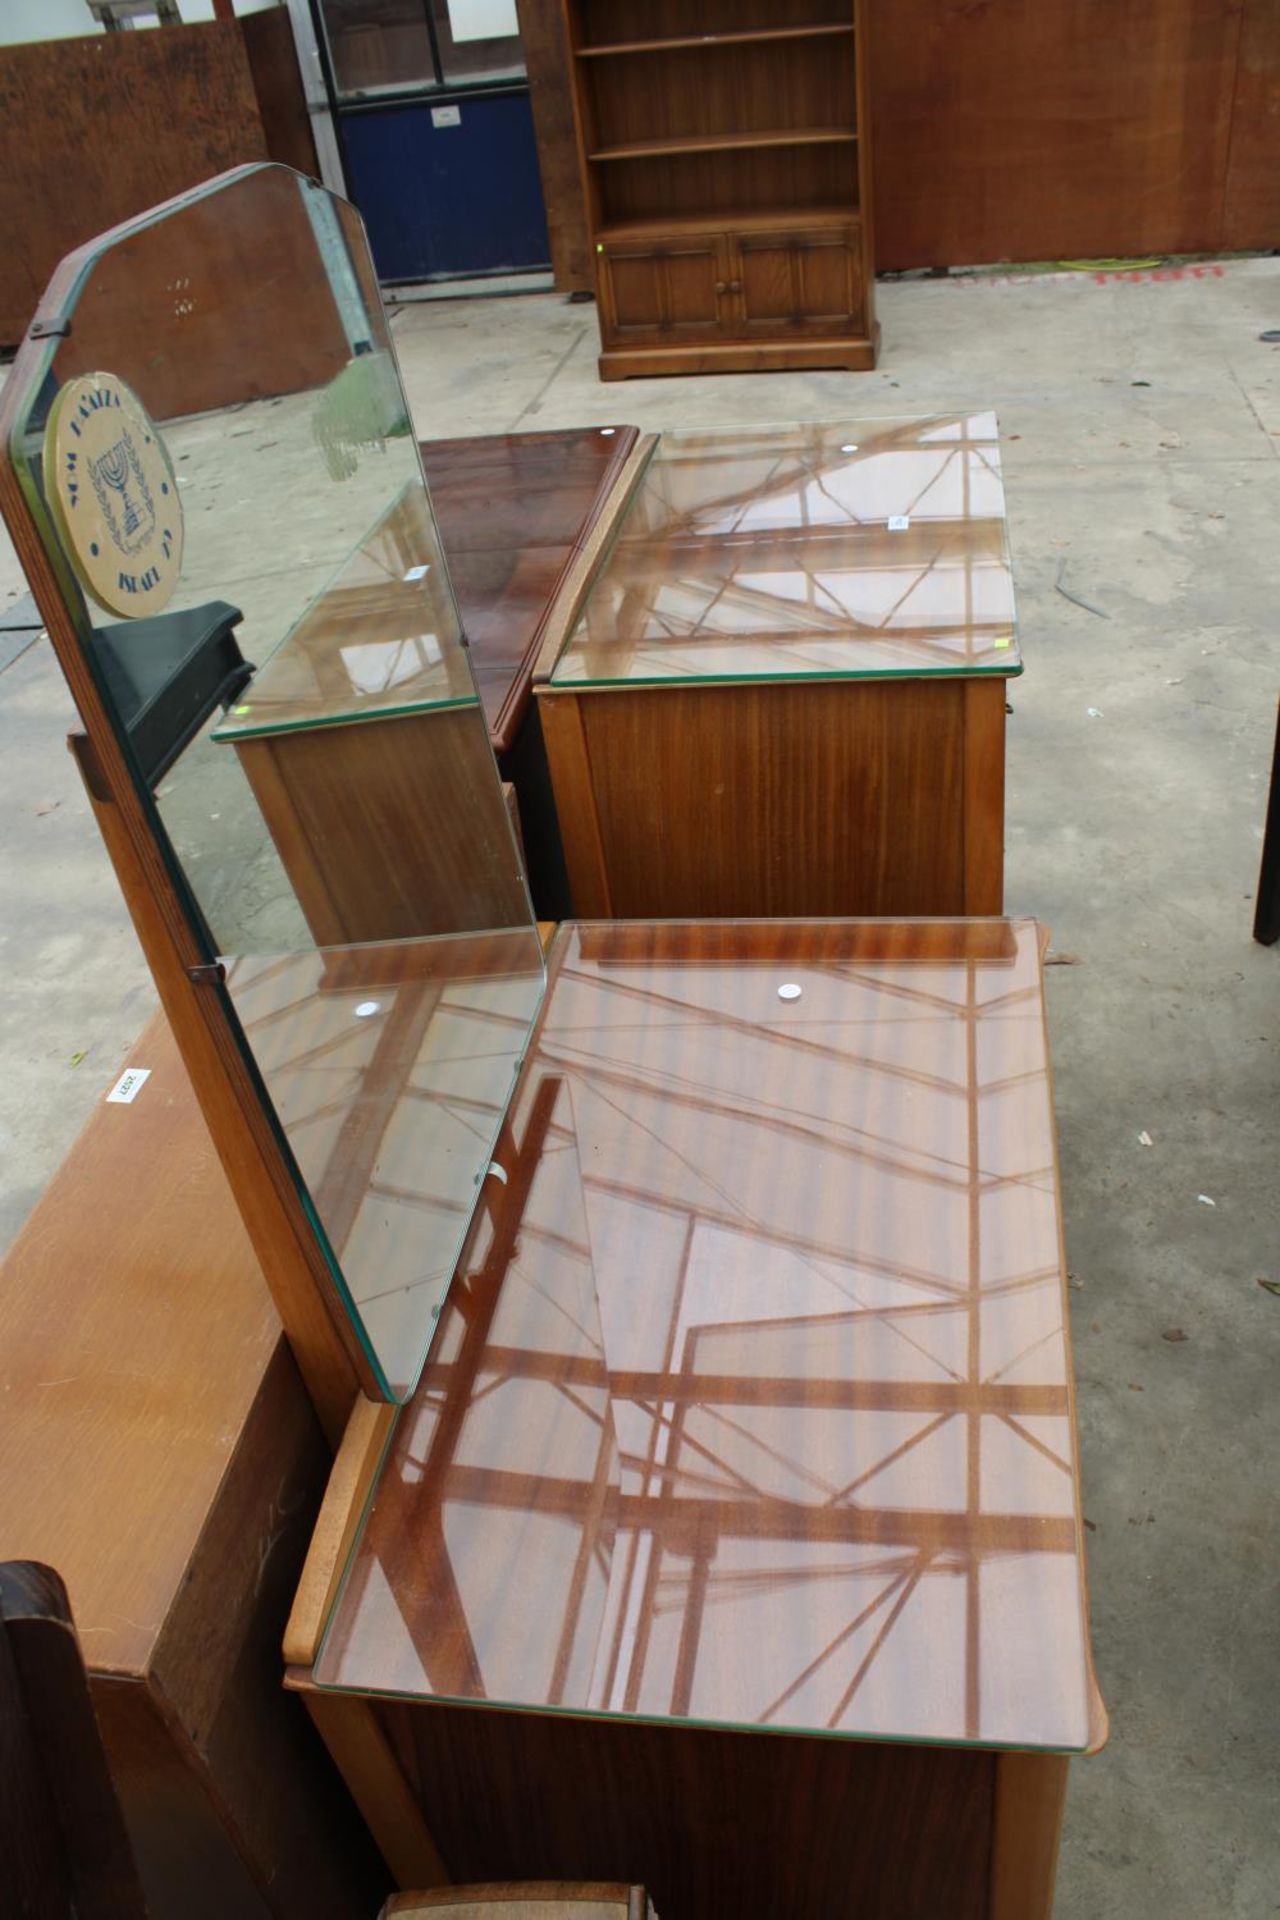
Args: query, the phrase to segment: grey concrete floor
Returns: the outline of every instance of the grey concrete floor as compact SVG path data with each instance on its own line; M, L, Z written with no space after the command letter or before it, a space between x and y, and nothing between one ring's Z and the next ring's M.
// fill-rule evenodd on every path
M1007 904L1048 922L1062 964L1049 973L1097 1666L1113 1724L1108 1749L1074 1768L1056 1912L1062 1920L1254 1920L1280 1911L1280 1658L1275 1578L1280 1300L1257 1283L1280 1280L1280 949L1260 950L1249 937L1280 668L1275 616L1280 577L1280 351L1257 338L1280 321L1280 260L1253 260L1178 278L998 277L885 285L880 294L885 347L879 372L645 381L605 388L595 379L593 310L546 296L406 307L395 324L416 426L422 436L630 421L647 426L836 419L995 405L1000 415L1026 665L1009 728ZM62 742L74 716L45 642L0 670L0 1051L0 1247L8 1242L127 1054L155 996ZM0 610L23 586L13 556L0 547Z

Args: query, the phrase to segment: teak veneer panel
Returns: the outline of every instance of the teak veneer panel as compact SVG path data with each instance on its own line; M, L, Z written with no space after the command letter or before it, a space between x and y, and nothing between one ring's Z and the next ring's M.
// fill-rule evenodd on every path
M0 1555L53 1564L66 1583L89 1665L97 1672L134 1673L147 1665L216 1490L280 1337L279 1323L166 1023L156 1016L130 1051L128 1063L152 1072L132 1104L100 1104L5 1259L0 1290L0 1368L6 1416L0 1427ZM103 1284L104 1252L107 1274L127 1277L127 1286ZM181 1384L181 1420L173 1420L175 1387Z
M987 1914L996 1756L932 1749L459 1708L379 1702L371 1709L399 1758L416 1803L427 1808L450 1875L457 1880L588 1878L641 1874L662 1920L705 1920L728 1914L739 1920L829 1920L845 1914L866 1920L978 1920Z
M485 749L473 705L236 740L235 748L317 944L324 946L377 942L520 924L529 913L514 860L502 845L478 843L478 828L494 835L504 816L459 811L458 796L474 791L478 775L477 748Z
M10 1251L0 1284L0 1554L53 1564L67 1583L104 1741L152 1913L192 1920L266 1920L302 1911L335 1920L375 1906L379 1872L318 1742L280 1689L279 1638L324 1483L328 1453L166 1022L157 1015L128 1055L151 1074L131 1104L100 1104Z
M575 910L581 917L725 917L993 913L1002 910L1005 681L960 679L642 688L578 694L546 687L539 694Z

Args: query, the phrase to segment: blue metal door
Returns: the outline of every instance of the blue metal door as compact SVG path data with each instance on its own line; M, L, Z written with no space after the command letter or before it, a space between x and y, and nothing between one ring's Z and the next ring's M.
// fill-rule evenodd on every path
M550 248L527 88L490 95L463 95L339 112L350 195L364 216L380 279L396 282L540 269L550 262Z
M314 0L322 37L348 192L365 219L379 276L389 284L542 270L550 263L550 250L524 62L512 0Z

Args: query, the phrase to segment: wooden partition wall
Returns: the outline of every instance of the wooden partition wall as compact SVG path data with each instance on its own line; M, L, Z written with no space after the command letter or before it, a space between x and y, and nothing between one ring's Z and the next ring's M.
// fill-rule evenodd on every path
M314 174L316 163L286 10L281 7L260 14L145 32L125 32L0 47L0 345L18 343L60 258L91 237L236 164L273 158ZM204 404L224 404L238 396L228 393Z
M1265 249L1280 245L1280 10L1275 0L985 0L865 0L870 16L877 268L881 271L1019 261ZM573 146L562 0L519 0L557 285L566 291L592 285L584 205Z

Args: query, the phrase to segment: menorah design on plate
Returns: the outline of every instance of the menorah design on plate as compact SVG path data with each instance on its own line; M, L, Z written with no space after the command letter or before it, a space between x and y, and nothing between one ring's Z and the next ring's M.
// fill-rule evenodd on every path
M126 430L117 441L103 453L88 463L99 505L112 541L120 552L134 554L147 544L155 528L154 504L131 434Z

